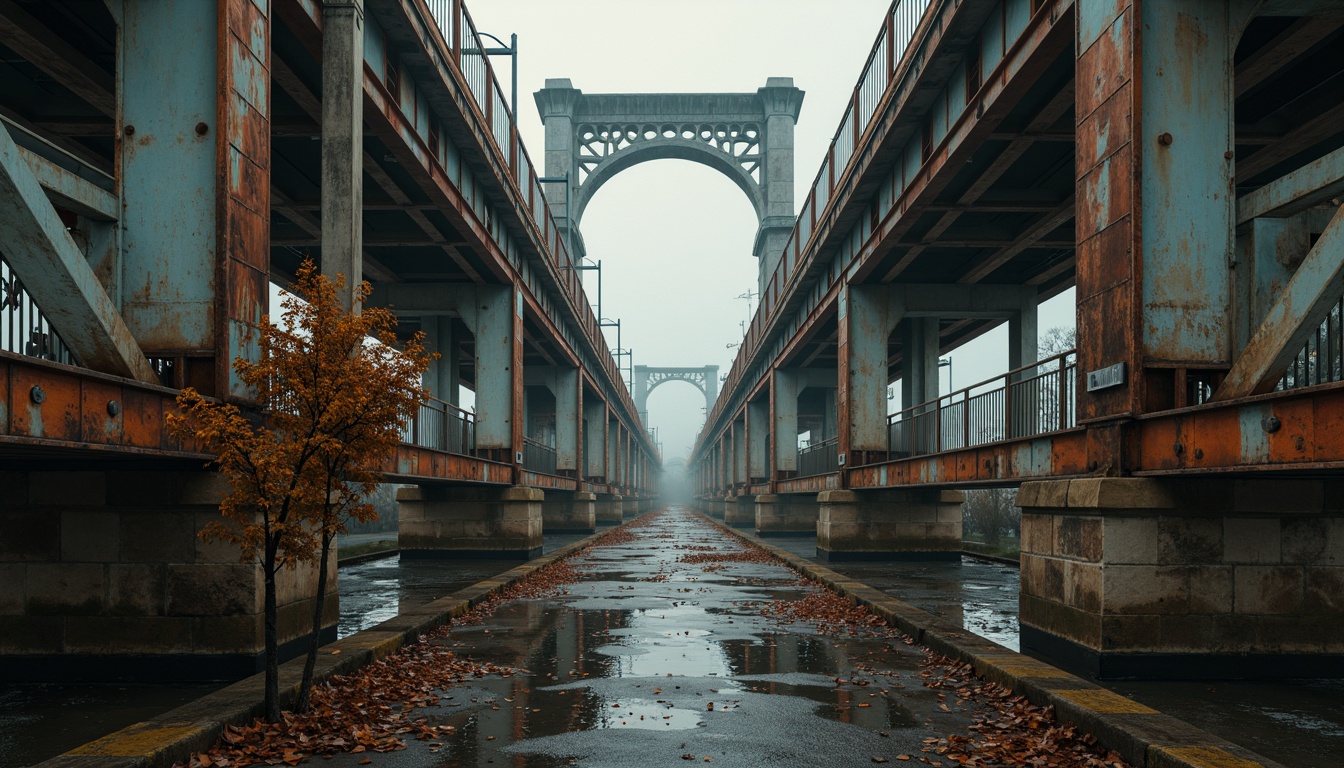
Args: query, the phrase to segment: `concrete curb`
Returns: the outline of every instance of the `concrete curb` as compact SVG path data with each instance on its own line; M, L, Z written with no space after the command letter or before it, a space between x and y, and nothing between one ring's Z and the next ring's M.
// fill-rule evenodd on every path
M801 574L866 607L926 647L938 653L972 665L977 675L1006 687L1040 706L1054 706L1059 721L1075 723L1137 768L1280 768L1284 766L1207 732L1036 659L1008 649L891 596L697 512L711 524L766 551Z
M338 559L338 568L341 567L360 564L370 561L398 555L401 549L395 548L391 549L381 550L366 553L342 559Z
M32 768L166 768L216 744L225 725L246 726L263 713L264 674L257 674L154 718L131 726L37 764ZM422 634L448 622L541 568L568 557L620 526L596 533L484 581L402 613L378 625L322 647L316 660L315 683L339 674L347 674L417 641ZM279 688L282 708L290 706L297 696L304 660L302 656L280 665Z

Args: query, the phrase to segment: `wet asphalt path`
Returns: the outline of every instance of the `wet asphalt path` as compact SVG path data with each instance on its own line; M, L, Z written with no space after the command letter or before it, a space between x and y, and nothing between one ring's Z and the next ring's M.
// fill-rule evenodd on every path
M810 592L791 571L771 561L723 562L747 550L687 511L675 508L634 529L633 540L595 548L572 562L584 575L557 597L507 602L481 624L456 629L443 641L462 656L525 669L509 679L486 677L447 692L440 706L421 711L435 723L455 726L453 734L438 743L409 741L407 750L382 754L338 755L329 765L417 766L652 766L710 762L722 766L813 766L872 765L875 757L897 762L900 755L919 755L924 739L965 731L974 714L968 706L954 705L920 682L921 653L885 629L835 637L821 635L815 626L761 615L771 600L798 600Z

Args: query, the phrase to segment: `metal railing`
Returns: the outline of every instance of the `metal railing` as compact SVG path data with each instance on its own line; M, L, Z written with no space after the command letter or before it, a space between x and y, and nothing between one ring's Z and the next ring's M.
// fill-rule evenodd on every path
M557 473L557 452L555 447L547 445L524 436L523 457L522 467L530 471L553 475Z
M473 455L476 441L476 427L474 414L438 399L430 398L419 407L416 417L403 426L402 442L421 447L468 456Z
M933 0L893 0L829 148L797 217L792 233L762 293L759 304L721 389L725 393L733 392L746 372L746 364L754 355L774 323L775 315L804 267L811 261L810 242L825 220L828 205L836 195L836 187L843 177L884 96L895 80ZM729 398L721 396L707 418L706 426L712 425Z
M516 120L488 55L484 53L487 49L464 3L459 0L424 0L430 15L448 49L445 53L459 68L504 163L512 172L509 181L516 185L523 214L529 214L556 268L555 277L573 302L582 332L596 350L609 350L598 320L588 302L582 286L582 272L576 269L562 230L552 214L532 161L518 135ZM623 381L615 359L610 353L599 355L599 363L606 371L612 382L619 385ZM622 398L631 412L635 411L633 400L625 386L616 386L617 397Z
M828 474L838 471L839 467L838 456L838 437L831 437L799 450L797 459L798 477L807 477Z
M1043 434L1073 427L1077 424L1076 393L1077 359L1075 350L1065 352L936 399L907 408L887 417L888 459L925 455Z
M72 365L77 364L72 353L52 327L50 322L24 288L19 278L0 254L0 350Z
M1344 380L1344 333L1340 323L1344 312L1344 296L1331 305L1325 317L1307 339L1275 387L1275 391L1288 390Z

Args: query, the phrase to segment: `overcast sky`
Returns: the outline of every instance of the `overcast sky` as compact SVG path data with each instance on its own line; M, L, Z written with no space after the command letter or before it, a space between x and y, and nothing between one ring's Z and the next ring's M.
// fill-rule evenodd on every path
M532 158L544 158L544 132L532 95L549 78L568 78L585 93L656 92L753 92L771 77L791 77L806 94L795 134L795 206L802 205L889 6L889 0L710 0L598 2L587 0L468 0L467 6L478 28L507 42L511 33L518 34L520 132ZM757 224L750 201L727 177L705 166L682 160L659 160L638 165L617 175L595 194L580 223L590 258L602 261L603 316L621 319L621 345L633 350L634 364L654 366L720 366L721 376L730 368L749 313L748 301L736 297L756 289L758 269L751 250ZM668 383L655 390L649 398L649 425L657 428L665 459L688 455L704 419L704 398L690 384ZM953 385L961 387L993 376L1007 369L1007 331L1002 328L953 352ZM1040 329L1074 324L1071 290L1041 308ZM506 93L509 86L508 57L493 59ZM589 299L596 301L596 277L586 272ZM615 329L609 329L609 345L616 347Z

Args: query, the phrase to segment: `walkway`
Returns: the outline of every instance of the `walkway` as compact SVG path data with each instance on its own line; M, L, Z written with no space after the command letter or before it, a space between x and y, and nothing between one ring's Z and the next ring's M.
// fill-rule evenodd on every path
M294 730L310 734L306 749L320 752L330 723L352 725L384 703L392 716L360 724L374 746L398 736L407 747L382 754L337 754L329 766L641 765L699 763L732 766L825 766L912 761L951 766L947 752L976 738L975 721L1011 704L948 669L903 636L830 592L811 587L762 551L747 547L687 511L674 509L639 520L561 565L538 573L522 592L431 638L433 648L398 654L367 674L344 682L310 726L297 722ZM400 719L397 688L412 670L418 687L447 667L464 679ZM1039 713L1020 709L1013 714L1038 737ZM1001 750L1015 743L1011 727L992 738ZM1061 734L1056 744L1064 754L1080 741ZM284 743L272 742L273 754L283 754Z

